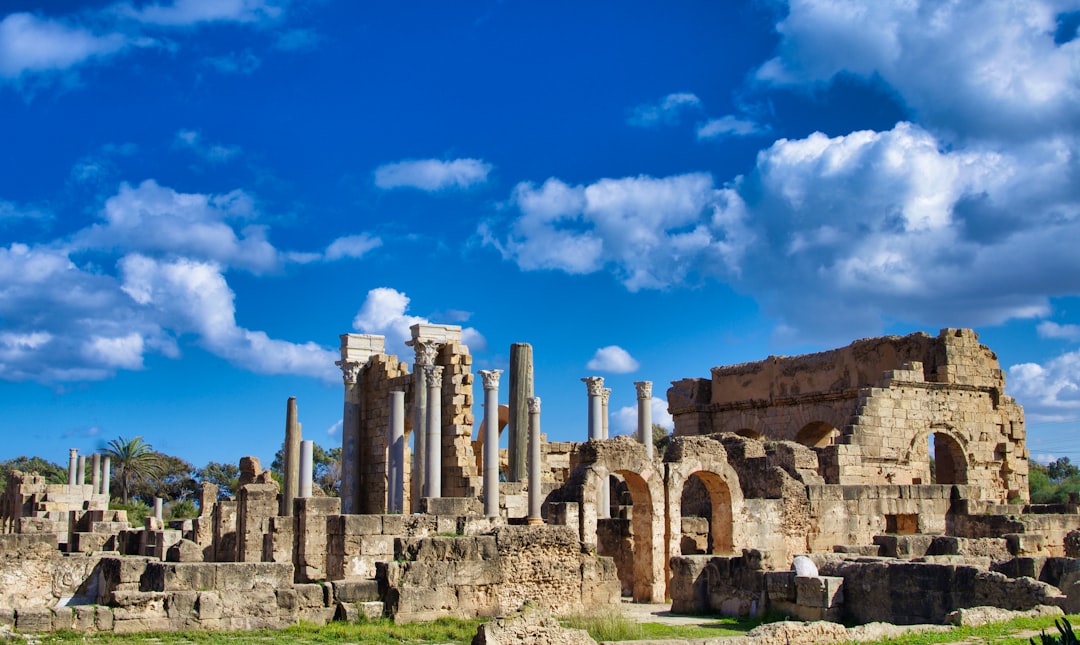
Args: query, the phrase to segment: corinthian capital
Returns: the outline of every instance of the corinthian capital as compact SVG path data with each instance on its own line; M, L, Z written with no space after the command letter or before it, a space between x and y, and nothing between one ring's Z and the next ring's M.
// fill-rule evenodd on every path
M360 362L354 361L341 360L334 363L342 370L343 380L346 385L353 385L357 383L362 365Z
M637 399L651 399L652 395L652 381L639 381L634 383L637 391Z
M418 338L411 342L415 351L415 361L418 366L425 367L433 365L438 352L443 344L430 339Z
M496 370L480 370L479 373L481 375L483 384L483 389L486 390L498 389L499 385L500 377L502 370L494 369Z
M441 388L443 373L443 366L425 366L424 369L427 387L430 388Z
M528 410L530 414L534 413L539 414L541 411L541 397L528 397L527 400Z
M592 376L588 377L585 377L581 379L586 384L589 396L602 396L602 392L604 388L604 378L597 376Z

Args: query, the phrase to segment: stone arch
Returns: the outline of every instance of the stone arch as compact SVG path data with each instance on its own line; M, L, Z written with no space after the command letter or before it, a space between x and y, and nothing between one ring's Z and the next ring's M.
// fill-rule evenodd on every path
M819 421L814 421L803 426L795 436L794 441L803 445L813 448L822 448L834 444L840 435L840 431L835 427L827 422Z
M759 432L750 428L744 428L735 432L736 435L751 439L761 440L764 436Z
M909 448L907 460L913 470L922 473L925 483L942 484L968 484L967 440L964 436L948 426L936 424L916 434ZM935 472L931 475L930 468L931 457L935 464Z
M668 502L667 517L667 560L681 554L682 513L680 500L683 489L691 477L697 477L708 490L712 507L710 526L713 553L732 553L744 543L739 536L734 519L741 513L743 505L743 495L738 475L727 461L727 452L716 437L679 437L677 443L665 456L666 477L665 484Z
M666 556L664 542L665 493L662 474L656 467L656 463L647 456L645 447L628 437L618 437L609 440L591 441L585 444L579 454L583 462L570 478L581 483L574 495L579 505L579 524L581 540L596 549L600 518L596 502L601 482L608 481L611 475L617 475L623 479L633 502L630 524L632 540L632 571L620 570L620 578L632 574L632 597L635 602L663 602L666 594Z

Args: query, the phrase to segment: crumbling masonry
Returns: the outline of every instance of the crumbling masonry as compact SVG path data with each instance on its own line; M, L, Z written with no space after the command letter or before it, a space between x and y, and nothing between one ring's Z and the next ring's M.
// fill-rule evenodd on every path
M106 511L100 484L47 485L33 474L14 474L0 503L0 574L20 580L19 594L0 595L0 619L23 631L69 628L111 630L278 627L296 622L388 615L399 621L504 614L529 598L557 614L612 607L624 595L638 602L672 600L672 610L757 615L771 608L804 619L940 623L951 610L985 603L1019 610L1045 604L1080 610L1080 513L1077 505L1027 505L1027 455L1022 409L1008 396L996 356L969 330L868 339L829 352L713 368L710 377L677 380L667 392L675 433L662 452L651 445L650 381L637 381L638 437L607 437L607 390L601 377L585 377L589 413L575 433L588 442L551 443L540 433L541 399L533 389L531 345L518 344L507 380L514 411L498 404L499 370L483 371L483 422L475 419L472 359L457 326L423 324L412 327L413 365L385 353L382 336L343 334L340 363L344 384L341 498L321 496L310 485L310 445L302 442L294 400L287 407L287 489L283 493L253 457L242 460L243 478L237 498L218 500L215 488L205 483L198 519L168 523L150 517L142 528L128 529L121 512ZM499 452L493 437L505 428L513 450ZM896 592L918 588L918 604Z

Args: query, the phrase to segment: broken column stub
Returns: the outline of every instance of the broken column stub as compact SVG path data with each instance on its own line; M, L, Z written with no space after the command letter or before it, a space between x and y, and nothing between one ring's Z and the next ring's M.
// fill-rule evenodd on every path
M508 465L507 479L511 482L521 482L527 479L528 433L529 414L527 400L534 395L533 366L533 356L531 344L526 343L515 343L511 345L509 379Z
M341 360L334 363L342 369L344 388L344 398L341 467L341 493L342 513L354 513L359 507L361 409L360 376L362 368L372 356L384 353L385 338L379 335L359 334L342 334L340 349Z

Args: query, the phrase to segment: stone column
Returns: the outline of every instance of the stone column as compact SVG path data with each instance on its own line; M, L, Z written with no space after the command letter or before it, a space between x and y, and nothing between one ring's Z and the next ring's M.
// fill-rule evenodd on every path
M654 448L652 438L652 417L651 413L652 381L639 381L634 383L637 392L638 416L637 438L645 447L647 455L651 460L654 455Z
M285 432L283 488L279 515L292 516L293 512L293 501L299 494L300 447L301 439L300 429L297 420L297 406L295 397L288 397Z
M360 389L359 382L362 364L357 361L346 360L336 361L342 372L344 389L344 399L342 423L341 487L340 494L343 514L354 514L358 508L359 476L359 454L361 441L360 414ZM343 334L343 346L346 341Z
M580 379L586 383L588 394L588 440L598 440L602 439L603 425L602 404L601 400L604 382L604 377L593 376Z
M612 390L609 388L604 388L601 393L602 409L602 439L609 439L609 401Z
M159 497L154 497L154 516L159 522L163 521L163 499Z
M588 430L589 440L602 440L604 423L603 416L603 405L602 400L604 387L604 377L593 376L580 379L587 384L588 398ZM597 518L610 518L609 483L606 479L598 485L597 506Z
M92 494L96 495L99 494L100 486L100 478L101 474L100 470L101 466L101 455L98 453L93 453L91 461L91 472Z
M441 345L428 339L417 337L408 343L415 349L414 378L414 425L413 430L414 444L412 465L413 469L412 484L412 508L414 512L419 510L420 499L426 495L427 455L428 451L427 446L427 383L426 370L434 365L435 358Z
M342 334L340 348L341 360L334 363L342 370L344 386L344 401L342 423L341 482L341 510L343 514L361 513L365 507L361 491L364 487L362 464L364 446L362 424L362 380L363 368L372 356L384 353L385 341L384 336L365 334Z
M69 450L69 461L68 484L70 486L76 485L77 479L78 450L73 448Z
M299 474L298 497L312 497L313 487L313 462L314 442L311 440L302 440L300 444L299 457Z
M541 471L541 449L540 424L541 398L536 396L528 398L529 418L528 510L527 523L531 525L544 524L541 516L542 494Z
M404 509L404 474L405 442L404 438L405 420L405 391L395 390L389 393L390 419L389 426L388 457L389 461L388 470L388 512L393 513L401 513Z
M425 375L427 384L426 451L425 497L437 498L441 497L442 426L441 413L442 403L441 398L442 374L443 366L432 366L425 368Z
M480 374L482 378L484 393L484 410L483 477L484 513L488 517L497 517L499 513L499 446L498 393L500 377L502 370L480 370Z
M515 343L511 345L509 382L508 467L507 479L511 482L520 482L525 480L527 476L528 425L528 410L527 399L533 395L533 357L531 344L525 343Z
M77 460L76 479L76 483L79 487L85 484L86 476L86 459L84 455L79 455Z
M105 455L102 462L101 493L107 496L111 499L111 456Z

